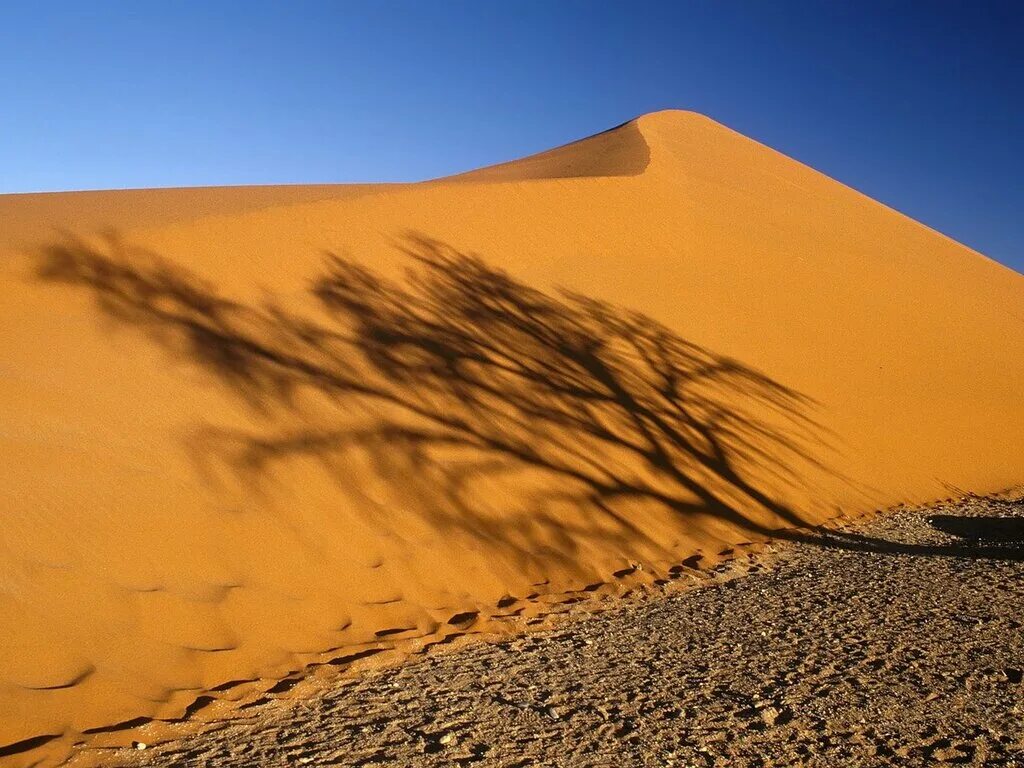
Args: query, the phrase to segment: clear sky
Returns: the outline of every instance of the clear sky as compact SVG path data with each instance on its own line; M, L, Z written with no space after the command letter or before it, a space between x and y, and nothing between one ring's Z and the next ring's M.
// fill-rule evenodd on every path
M796 158L1024 272L1024 3L848 0L642 3L563 0L404 2L164 2L0 2L0 192L222 184L419 180L503 161L598 132L643 113L664 108L694 109Z

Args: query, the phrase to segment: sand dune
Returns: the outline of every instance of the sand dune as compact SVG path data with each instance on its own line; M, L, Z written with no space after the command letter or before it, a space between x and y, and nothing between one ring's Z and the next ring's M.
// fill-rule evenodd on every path
M11 764L63 758L89 732L146 718L175 719L221 698L239 698L301 668L414 638L430 643L464 631L512 631L575 589L600 594L711 562L785 529L890 505L1017 485L1024 420L1024 278L834 181L697 114L654 113L586 140L519 161L422 184L105 192L0 197L3 315L0 366L5 524L0 535L0 741Z

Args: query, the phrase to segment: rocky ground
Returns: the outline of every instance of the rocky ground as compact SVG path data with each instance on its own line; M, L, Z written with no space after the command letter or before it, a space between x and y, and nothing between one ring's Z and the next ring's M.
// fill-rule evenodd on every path
M402 668L367 675L314 700L254 712L253 718L178 742L116 756L126 764L202 766L371 765L422 766L862 766L942 764L1024 766L1024 559L1024 503L970 499L947 507L893 512L856 531L787 547L774 567L741 577L724 570L707 587L621 605L550 632L430 657ZM1020 521L990 522L984 516L1021 516Z

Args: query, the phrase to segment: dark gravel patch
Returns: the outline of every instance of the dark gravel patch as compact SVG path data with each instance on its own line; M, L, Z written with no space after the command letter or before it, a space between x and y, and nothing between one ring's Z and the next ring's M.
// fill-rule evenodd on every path
M133 764L206 766L367 765L434 766L805 766L1024 765L1024 547L1019 522L987 521L985 517L1024 517L1024 503L974 498L938 507L892 512L851 533L827 537L826 543L790 544L773 568L737 578L725 571L704 588L624 604L549 632L433 657L402 668L372 674L323 696L124 758Z

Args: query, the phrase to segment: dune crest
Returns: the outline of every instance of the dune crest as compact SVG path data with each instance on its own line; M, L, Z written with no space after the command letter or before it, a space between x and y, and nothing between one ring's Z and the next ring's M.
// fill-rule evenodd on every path
M443 179L447 181L486 182L502 182L568 178L629 176L642 174L649 163L649 148L639 120L633 120L616 127L575 142L523 158L471 171Z
M286 693L302 669L345 667L478 632L516 632L561 605L684 574L841 515L1019 484L1024 370L1024 278L856 192L701 115L669 110L526 159L420 184L202 190L159 190L0 197L1 232L0 479L6 520L0 537L0 758L13 765L61 762L84 742L125 743L134 724L219 717L241 702Z

